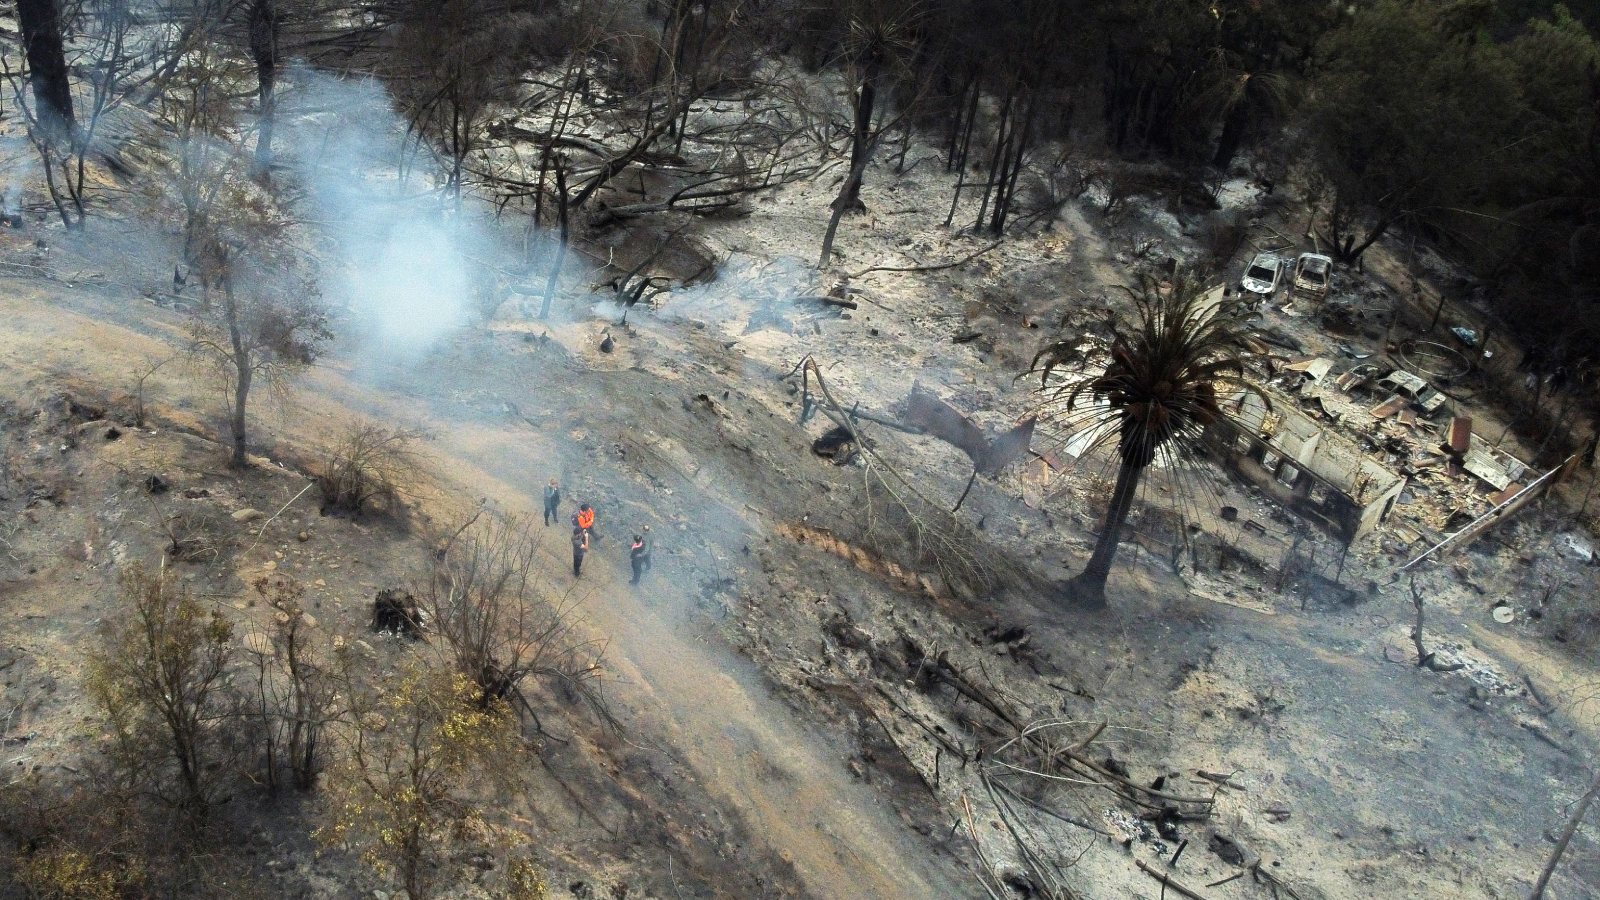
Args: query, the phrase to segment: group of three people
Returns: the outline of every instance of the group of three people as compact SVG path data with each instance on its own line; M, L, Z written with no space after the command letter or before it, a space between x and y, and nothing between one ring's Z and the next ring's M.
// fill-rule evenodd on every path
M582 563L590 548L591 540L598 542L600 536L595 529L596 513L589 503L583 503L572 517L573 574L575 578L581 577ZM638 585L644 571L652 569L650 537L650 525L644 525L641 534L635 534L630 548L630 562L632 570L631 584ZM557 479L552 479L544 490L544 522L546 526L559 519L560 487Z

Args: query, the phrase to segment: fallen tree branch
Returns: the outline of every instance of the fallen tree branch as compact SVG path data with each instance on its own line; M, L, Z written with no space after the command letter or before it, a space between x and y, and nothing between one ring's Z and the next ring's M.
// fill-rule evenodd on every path
M988 894L994 900L1002 900L1002 893L996 891L994 886L990 884L988 879L993 877L993 869L987 857L983 852L982 843L970 801L964 793L961 798L962 809L965 815L964 823L967 827L968 833L981 865L980 883ZM1003 885L1000 890L1005 890Z
M247 557L260 543L264 536L266 530L282 513L315 485L316 481L314 479L292 498L281 507L260 527L256 539L244 555Z
M1586 814L1589 807L1600 793L1600 773L1598 771L1592 784L1574 807L1571 815L1559 835L1530 895L1530 900L1542 900L1549 882L1560 862L1571 840Z
M940 734L898 701L886 690L880 685L874 684L875 690L900 713L918 726L948 752L960 759L961 765L965 767L969 759L969 755L964 749L957 746L947 737Z
M1543 696L1534 683L1529 675L1523 673L1521 677L1523 682L1527 688L1530 696L1540 708L1541 712L1548 712L1555 709Z
M1286 882L1269 870L1262 867L1261 861L1257 861L1249 870L1255 880L1259 883L1269 884L1273 891L1274 898L1279 898L1281 892L1293 900L1302 900L1299 894Z
M793 298L794 303L810 302L829 305L854 310L860 308L857 302L851 300L831 297L826 295L806 295Z
M1103 837L1112 838L1112 833L1102 828L1096 826L1080 817L1068 815L1057 811L1029 798L1012 788L1002 781L994 780L995 788L1043 814L1067 824L1090 831Z
M980 690L943 657L935 660L936 672L942 680L956 688L958 692L984 707L1014 729L1017 736L999 747L992 755L997 756L1015 743L1027 743L1042 753L1068 761L1082 774L1090 774L1110 783L1102 785L1140 806L1155 810L1167 809L1166 803L1198 806L1208 811L1214 803L1214 799L1173 794L1140 784L1114 772L1083 754L1088 747L1060 749L1050 747L1036 737L1038 732L1058 724L1054 722L1021 724L1015 715L1003 709L997 702Z
M1000 821L1010 835L1014 844L1031 867L1037 879L1047 883L1031 885L1048 900L1076 900L1077 894L1057 877L1051 874L1052 867L1035 847L1036 841L1025 840L1014 822L1017 818L1009 803L998 793L989 778L985 775L982 780L991 803L1000 814Z
M1141 860L1135 860L1138 868L1159 882L1191 900L1207 900L1204 896L1178 882L1168 874L1161 871Z
M1196 775L1201 778L1216 784L1220 787L1234 790L1243 791L1244 789L1232 783L1231 779L1234 773L1223 774L1210 772L1203 770L1197 770Z
M904 267L875 266L864 269L858 272L849 274L849 278L853 280L870 273L879 272L922 273L940 271L961 266L984 254L995 249L1003 243L1003 238L995 241L990 244L959 259L945 263Z
M863 698L862 705L869 711L888 739L905 761L907 765L911 767L937 804L941 797L937 788L922 771L907 751L895 737L889 725L873 706Z
M814 358L806 357L800 365L807 402L811 378L815 378L820 400L815 406L848 433L861 454L866 506L860 538L876 545L877 551L886 558L899 557L911 570L932 566L949 590L982 597L1011 586L1039 584L1034 574L997 553L969 527L928 496L920 484L924 479L907 476L862 438L856 419L867 417L840 404L830 391ZM874 507L875 497L888 499L889 518L880 518ZM807 418L813 406L809 401L802 406L802 422Z

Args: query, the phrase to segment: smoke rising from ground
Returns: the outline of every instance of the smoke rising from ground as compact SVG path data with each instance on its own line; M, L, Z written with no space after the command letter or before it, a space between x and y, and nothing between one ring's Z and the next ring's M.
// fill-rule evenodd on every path
M470 198L463 198L460 210L438 185L437 168L425 147L420 149L383 86L372 80L345 80L302 67L294 73L292 98L285 105L279 150L305 194L308 213L329 246L316 248L328 260L323 289L334 306L348 310L353 320L348 327L364 356L373 358L418 357L469 321L472 295L487 262L499 254L487 218Z

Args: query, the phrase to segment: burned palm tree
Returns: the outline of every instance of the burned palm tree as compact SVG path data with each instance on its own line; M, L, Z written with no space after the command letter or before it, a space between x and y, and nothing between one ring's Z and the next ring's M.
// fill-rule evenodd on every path
M1110 359L1103 370L1074 378L1063 370L1080 355L1075 340L1059 340L1045 347L1035 358L1030 373L1039 373L1044 400L1041 417L1071 431L1088 434L1092 445L1114 446L1118 462L1116 483L1094 552L1084 571L1066 584L1067 599L1088 607L1104 608L1106 583L1128 514L1146 469L1159 458L1176 466L1192 461L1205 428L1225 414L1217 400L1221 390L1265 395L1247 383L1241 357L1247 352L1237 313L1218 292L1206 291L1195 276L1180 272L1165 282L1144 274L1130 292L1138 310L1131 321L1113 322Z

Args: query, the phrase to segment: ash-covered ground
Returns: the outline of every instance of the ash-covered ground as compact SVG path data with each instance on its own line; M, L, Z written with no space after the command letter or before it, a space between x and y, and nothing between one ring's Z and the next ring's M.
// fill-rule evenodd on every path
M800 377L809 356L843 408L895 420L914 383L930 389L991 432L1011 426L1038 404L1024 372L1041 343L1063 330L1091 335L1134 266L1200 258L1200 214L1141 201L1108 218L1089 195L1001 244L942 226L953 180L933 147L914 145L909 175L868 174L864 215L846 217L829 270L811 267L835 186L827 175L760 193L740 214L675 231L620 225L585 238L553 319L529 320L511 300L486 325L452 320L392 354L383 341L346 339L282 401L258 408L261 465L242 475L224 469L215 397L191 371L165 368L146 380L147 428L128 426L133 381L183 340L185 313L166 302L174 237L131 216L66 236L39 214L4 238L0 382L5 402L0 510L0 723L7 770L71 775L94 750L100 729L82 694L82 654L115 606L119 564L160 554L163 522L179 509L210 520L215 549L182 573L241 623L260 618L248 585L263 572L287 573L309 585L319 630L359 642L376 678L412 649L365 633L373 591L411 579L428 559L427 529L487 498L497 509L536 515L547 479L599 510L602 539L579 583L568 577L565 528L546 529L547 590L606 645L606 691L616 730L556 694L529 798L499 812L536 845L554 896L986 896L1161 897L1163 874L1209 897L1523 897L1595 758L1594 667L1552 623L1594 596L1591 525L1572 516L1594 475L1587 470L1479 541L1419 569L1427 645L1453 672L1416 666L1411 581L1394 573L1427 545L1426 516L1400 517L1352 546L1333 584L1284 569L1293 515L1219 470L1151 482L1140 503L1240 552L1180 566L1140 541L1123 547L1104 615L1070 609L1050 587L1083 565L1109 484L1104 462L1026 462L975 483L953 520L986 564L1018 576L977 594L938 577L938 560L895 558L870 535L908 526L882 504L870 458L822 459L812 448L831 422L802 414L817 388ZM427 479L408 492L408 525L325 518L303 486L320 441L357 416L423 429ZM361 895L373 888L350 857L311 851L304 809L244 819L246 870L268 895ZM972 463L954 446L859 419L874 458L906 477L931 510L947 511L967 485ZM599 262L646 253L666 234L681 244L659 267L674 285L620 325ZM1264 246L1301 214L1239 182L1224 194ZM1371 275L1339 272L1335 298L1404 293L1397 249L1379 245ZM1596 897L1600 849L1581 831L1557 880L1562 897ZM352 287L405 301L463 289L457 281L391 284L344 258ZM1268 309L1261 321L1301 343L1285 357L1319 356L1332 346L1315 319ZM654 566L638 588L627 584L626 538L647 523L655 536ZM1382 354L1381 324L1338 338ZM1505 416L1488 403L1472 409L1481 436ZM1061 437L1042 427L1033 447L1059 461ZM1218 512L1226 505L1272 534L1245 533ZM383 333L353 305L347 321Z

